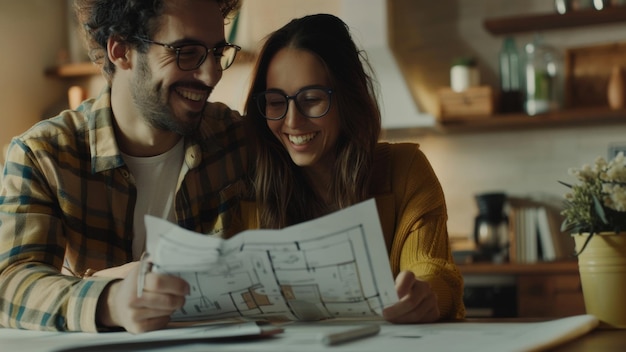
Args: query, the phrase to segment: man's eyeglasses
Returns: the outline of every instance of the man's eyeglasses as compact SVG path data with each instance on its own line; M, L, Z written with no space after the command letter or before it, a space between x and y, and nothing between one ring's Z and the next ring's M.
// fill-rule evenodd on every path
M333 90L329 88L318 86L305 87L296 92L293 96L286 95L283 91L276 89L272 89L259 93L254 96L260 113L265 118L269 120L279 120L285 117L288 110L289 100L293 100L298 111L303 115L309 118L320 118L327 114L331 106L331 97Z
M218 64L221 71L225 70L231 66L235 59L237 52L242 48L236 45L228 43L221 44L210 49L200 43L186 44L176 46L164 43L154 41L144 38L136 38L146 43L163 46L164 47L175 52L177 64L180 70L187 71L191 71L200 67L204 62L209 54L212 53L216 64Z

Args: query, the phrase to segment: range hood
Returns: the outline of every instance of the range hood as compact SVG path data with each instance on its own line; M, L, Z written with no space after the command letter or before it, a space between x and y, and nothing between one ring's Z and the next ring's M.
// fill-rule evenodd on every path
M381 108L383 129L391 129L433 126L435 120L433 116L419 110L388 42L387 4L385 0L317 0L313 1L297 0L243 0L234 41L246 51L257 52L265 36L294 18L317 13L331 13L341 18L350 28L353 37L358 47L365 50L369 61L374 71L378 86L379 103ZM237 109L241 109L249 85L253 62L234 66L226 71L211 100L223 101ZM227 36L233 26L226 26Z

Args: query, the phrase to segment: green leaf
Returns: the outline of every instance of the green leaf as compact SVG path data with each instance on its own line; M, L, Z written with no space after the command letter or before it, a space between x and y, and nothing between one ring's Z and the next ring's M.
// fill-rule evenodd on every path
M594 208L596 213L600 219L605 225L609 224L608 220L607 220L603 206L598 198L594 194L593 198L594 204Z
M571 188L574 187L570 184L566 183L562 181L558 181L559 183L567 187Z
M567 219L565 219L562 223L560 228L561 232L568 232L572 227L573 229L574 224L570 221Z
M574 254L575 256L579 256L584 250L587 246L589 242L594 235L594 233L592 230L589 235L585 241L582 247L579 251Z

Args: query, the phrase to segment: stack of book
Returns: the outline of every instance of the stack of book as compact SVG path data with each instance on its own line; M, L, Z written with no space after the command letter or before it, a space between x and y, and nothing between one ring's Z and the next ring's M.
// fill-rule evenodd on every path
M544 202L523 198L509 197L509 261L515 263L532 263L540 261L547 261L570 260L574 258L575 247L573 239L567 232L561 231L562 216L559 208Z

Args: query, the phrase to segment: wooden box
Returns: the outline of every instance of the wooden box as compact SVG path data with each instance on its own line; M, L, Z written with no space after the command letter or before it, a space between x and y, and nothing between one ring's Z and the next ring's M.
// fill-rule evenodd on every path
M456 92L448 87L442 88L438 91L440 112L438 118L442 121L463 121L489 118L495 113L496 99L493 88L489 86L475 86L461 92Z
M610 75L613 67L618 66L626 69L626 43L615 43L568 49L566 53L565 64L566 68L565 79L565 102L566 106L571 108L584 107L597 107L608 106L607 93L607 88Z

